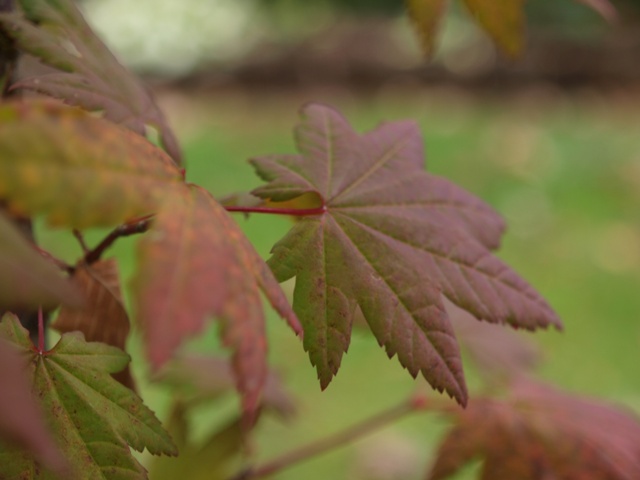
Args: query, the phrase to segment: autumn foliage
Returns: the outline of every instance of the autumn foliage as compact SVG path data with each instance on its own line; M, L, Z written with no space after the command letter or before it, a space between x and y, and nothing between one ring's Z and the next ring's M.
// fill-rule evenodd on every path
M263 298L301 340L324 390L338 372L355 326L366 325L379 345L414 377L421 375L434 389L445 392L459 403L420 397L376 421L376 425L417 410L440 412L454 423L440 447L428 479L445 478L473 459L483 458L482 479L631 478L640 476L640 428L634 416L615 407L563 393L529 379L529 348L509 336L503 325L530 330L563 326L550 305L524 279L494 255L506 226L491 206L448 180L426 173L423 141L416 122L386 122L369 132L357 133L336 109L322 104L304 105L294 132L298 153L257 156L250 161L264 185L240 197L222 200L198 185L186 182L179 144L152 97L95 36L71 0L21 0L15 10L0 14L0 34L8 60L0 109L0 304L3 312L0 335L0 478L85 478L130 479L147 478L147 472L130 449L179 458L176 464L162 458L152 465L153 478L226 478L225 461L241 452L252 429L265 410L288 417L294 407L268 365ZM131 325L141 331L150 373L186 394L173 404L165 429L138 395L125 348ZM505 51L513 55L521 48L522 2L464 1L470 12ZM189 444L184 413L199 402L214 399L234 388L241 396L239 412L201 448ZM230 212L291 215L298 219L265 263L231 217ZM39 216L52 226L73 231L83 251L74 265L67 265L35 245L16 225ZM408 0L409 13L417 25L426 51L430 51L447 1ZM203 332L209 321L216 321L221 342L230 352L229 359L190 356L179 351L185 342ZM120 284L117 259L105 255L119 237L138 235L135 273L129 286ZM496 391L469 398L458 340L470 351ZM33 54L46 69L25 78L11 75L17 57ZM81 231L95 226L114 229L97 246L87 246ZM284 467L278 463L264 468L247 468L236 478L258 478ZM584 422L585 416L614 427L608 434ZM63 334L53 347L44 344L49 327ZM278 283L296 279L291 303ZM159 132L160 147L146 139L150 126ZM38 326L27 330L20 322L37 314ZM130 307L123 299L124 288L131 295ZM459 316L467 314L467 327L461 326ZM37 96L13 95L28 90ZM607 2L589 2L603 9Z

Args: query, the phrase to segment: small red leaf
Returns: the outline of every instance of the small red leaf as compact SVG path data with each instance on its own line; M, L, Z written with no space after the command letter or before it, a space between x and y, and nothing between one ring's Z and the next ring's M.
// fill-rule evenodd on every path
M81 309L71 309L63 306L52 327L63 333L75 331L82 331L87 342L102 342L125 350L126 341L130 328L129 318L124 306L121 292L119 275L116 261L114 258L96 262L91 265L80 264L76 269L71 280L84 295L86 299L86 306ZM128 364L124 371L112 375L120 382L131 389L136 389Z
M221 334L224 342L233 352L233 364L238 389L243 395L243 405L248 420L252 421L257 410L266 375L266 340L264 330L264 316L259 294L262 290L276 310L285 318L296 332L302 330L282 291L264 263L235 223L218 203L203 189L193 186L181 196L166 203L158 213L150 231L140 242L138 272L134 280L135 300L139 320L145 336L149 359L155 369L162 366L185 339L201 331L208 317L219 317L221 324Z

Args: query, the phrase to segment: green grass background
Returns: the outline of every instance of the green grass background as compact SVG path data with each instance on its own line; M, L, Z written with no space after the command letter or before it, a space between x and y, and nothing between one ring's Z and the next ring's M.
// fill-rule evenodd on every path
M484 198L506 217L509 227L499 254L550 301L565 323L565 333L541 332L529 336L542 346L545 360L539 376L572 391L607 398L640 410L640 220L640 111L638 98L631 94L602 95L589 91L568 96L547 87L483 99L455 89L424 90L391 88L363 96L342 89L297 93L225 92L218 95L193 97L183 92L161 92L160 97L184 143L189 180L203 185L217 196L248 190L260 184L245 159L263 154L295 152L290 129L297 120L297 108L307 101L321 101L339 108L359 131L370 129L381 121L410 118L421 124L427 151L426 166L431 173L442 175ZM337 379L322 393L300 344L279 319L269 313L270 362L283 375L300 408L296 421L285 424L268 417L260 424L250 456L258 462L338 430L398 402L426 383L412 380L395 359L389 360L370 334L356 333ZM430 415L414 415L352 446L298 465L273 477L284 480L307 479L421 478L446 423ZM270 248L289 228L289 219L255 215L236 219L265 258ZM201 410L192 418L195 437L202 438L238 406L232 396L226 401ZM171 396L164 390L147 382L138 344L134 339L131 349L145 400L163 416ZM40 240L57 254L70 260L80 252L69 248L70 235L41 229ZM125 284L134 268L134 239L122 239L112 251L120 258ZM214 328L190 346L199 351L219 351ZM89 232L89 241L96 242L105 232ZM477 379L470 373L470 385L477 385ZM381 475L386 468L397 474Z

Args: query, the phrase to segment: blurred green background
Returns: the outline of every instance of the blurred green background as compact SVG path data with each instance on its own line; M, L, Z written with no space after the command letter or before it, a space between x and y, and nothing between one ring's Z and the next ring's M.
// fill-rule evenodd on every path
M384 120L413 118L421 125L427 150L426 167L431 173L446 176L492 204L508 221L509 228L499 255L544 295L564 320L566 331L523 334L540 344L544 355L540 376L571 391L609 399L640 411L640 373L637 365L640 348L640 157L640 98L635 82L605 89L587 82L573 89L543 81L504 90L498 87L478 90L444 82L426 85L403 80L383 80L374 88L361 89L357 82L276 88L248 87L230 81L207 88L190 89L172 82L157 85L157 95L184 143L188 180L201 184L217 196L250 189L260 184L245 159L263 154L295 152L291 133L300 104L318 100L340 109L358 130L364 131ZM296 43L304 32L315 27L309 15L318 15L324 25L339 21L346 5L350 15L382 14L401 39L408 65L424 64L396 2L298 2L291 0L189 2L183 26L175 4L137 1L135 14L131 2L90 0L84 3L91 18L128 63L153 76L185 77L204 66L224 73L267 39ZM269 314L270 361L283 377L300 407L296 420L285 424L266 416L257 431L250 457L259 462L342 428L398 402L416 389L427 389L423 380L415 381L364 332L356 332L337 379L322 393L301 345L280 320ZM412 416L349 447L312 460L274 476L279 479L422 479L446 422L428 414ZM600 39L610 30L595 14L569 0L558 2L529 2L534 27L553 17L556 30L570 37ZM288 219L253 215L248 219L236 217L263 257L291 225ZM238 407L235 397L199 410L191 420L195 437L202 439ZM146 370L139 361L135 368L145 400L163 416L171 399L167 390L145 381ZM71 261L80 252L67 247L72 236L41 229L40 240L57 254ZM112 252L120 258L124 278L134 270L134 239L121 239ZM220 351L214 326L190 347L199 352ZM471 44L480 37L464 18L456 12L449 22L454 32L471 31ZM173 17L174 30L170 20L144 31L140 26ZM480 382L471 368L467 370L472 391ZM131 348L136 361L142 357L135 337ZM89 232L90 241L96 242L105 232ZM442 46L455 42L449 29ZM634 1L619 6L633 12Z

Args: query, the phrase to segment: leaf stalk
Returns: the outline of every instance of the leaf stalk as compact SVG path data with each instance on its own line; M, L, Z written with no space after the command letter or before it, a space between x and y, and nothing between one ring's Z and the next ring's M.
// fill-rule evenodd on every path
M260 213L281 215L300 216L312 216L325 214L327 211L326 205L322 205L321 207L307 209L285 208L259 207L231 206L225 206L224 208L229 212L254 213Z
M148 216L141 217L125 224L119 226L111 232L92 250L87 251L83 259L86 264L89 265L98 261L107 249L111 247L116 240L122 237L143 233L147 231L153 219L154 215L146 215Z
M430 409L430 404L423 395L415 395L397 405L393 406L341 431L306 445L298 449L286 453L269 461L258 467L250 467L233 476L228 480L249 480L267 477L309 459L351 443L375 431L394 423L409 414Z

